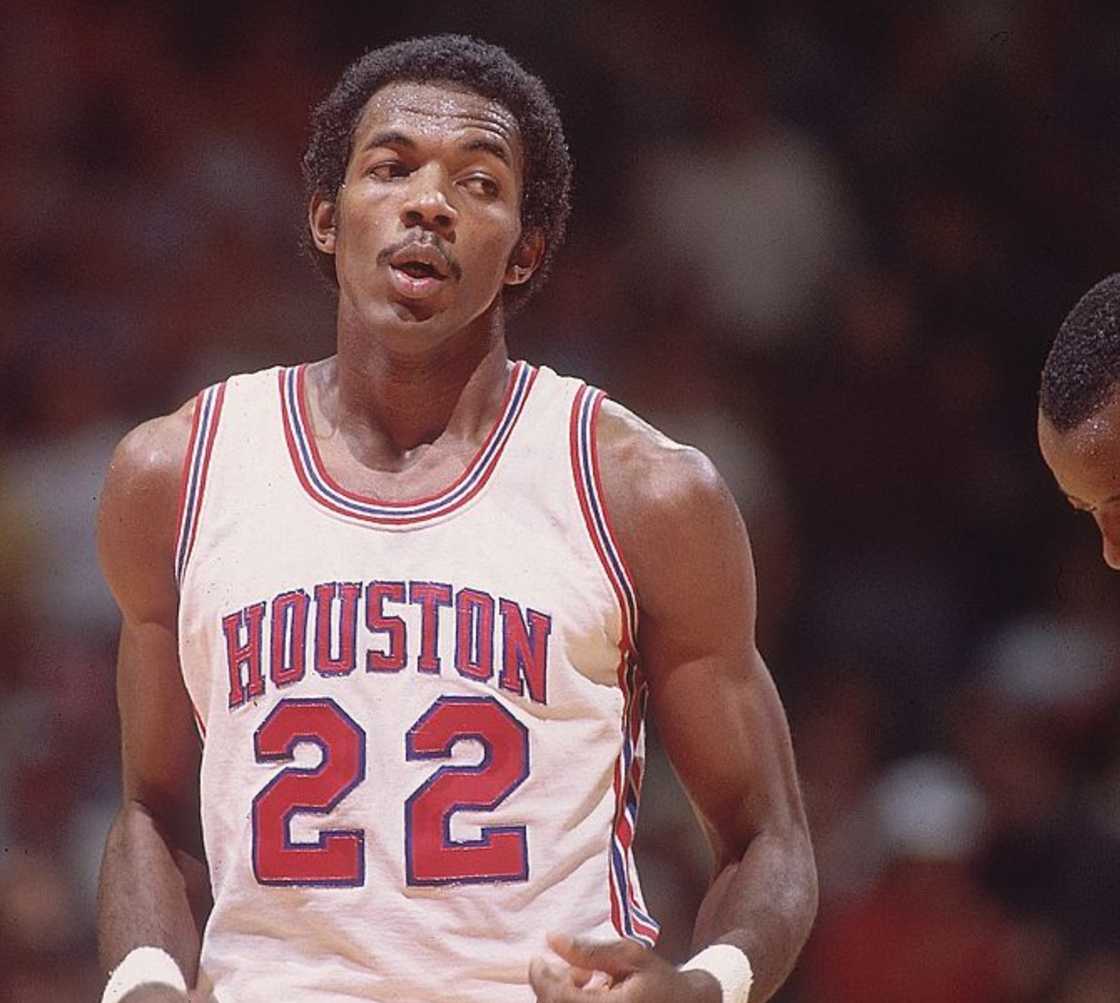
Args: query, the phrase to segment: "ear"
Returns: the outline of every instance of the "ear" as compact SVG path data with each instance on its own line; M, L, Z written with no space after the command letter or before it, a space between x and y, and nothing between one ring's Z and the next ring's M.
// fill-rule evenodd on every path
M543 234L537 229L523 235L511 254L505 273L504 282L508 285L522 285L530 279L542 260L545 246Z
M315 192L310 201L308 211L308 224L314 246L321 252L334 255L337 224L337 203L327 198L320 192Z

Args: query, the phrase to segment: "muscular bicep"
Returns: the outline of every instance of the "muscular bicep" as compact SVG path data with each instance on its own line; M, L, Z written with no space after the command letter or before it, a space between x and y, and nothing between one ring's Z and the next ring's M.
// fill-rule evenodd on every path
M754 641L755 591L753 567L745 530L727 490L718 482L702 487L686 526L681 526L669 568L647 572L646 603L639 640L643 666L651 689L651 708L665 749L707 827L718 857L738 858L749 840L760 832L799 824L801 812L786 718L776 689Z
M730 492L710 462L698 451L673 443L619 408L612 414L605 409L599 442L603 458L603 482L622 547L635 581L640 607L638 645L642 669L650 688L651 708L661 741L702 820L720 863L737 858L752 839L765 831L780 835L805 828L786 718L773 682L755 644L756 585L748 534Z
M172 559L177 520L179 475L189 434L189 410L141 426L124 439L115 453L105 482L98 519L98 548L104 574L120 608L122 620L117 672L117 695L121 726L123 798L144 807L184 848L197 849L197 783L200 749L191 704L180 673L177 638L177 596Z

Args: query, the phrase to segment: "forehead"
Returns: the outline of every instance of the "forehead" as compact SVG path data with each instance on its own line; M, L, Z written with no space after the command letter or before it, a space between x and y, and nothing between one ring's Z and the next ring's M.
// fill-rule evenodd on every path
M426 82L396 81L383 86L369 98L359 118L354 135L353 149L360 149L365 140L384 130L399 131L418 140L443 141L463 138L466 134L482 132L508 147L516 163L520 163L522 152L520 131L515 116L498 101L480 95L451 82Z
M1091 504L1095 504L1120 492L1120 394L1102 409L1069 431L1059 432L1040 411L1038 419L1038 439L1041 452L1062 490L1073 497Z

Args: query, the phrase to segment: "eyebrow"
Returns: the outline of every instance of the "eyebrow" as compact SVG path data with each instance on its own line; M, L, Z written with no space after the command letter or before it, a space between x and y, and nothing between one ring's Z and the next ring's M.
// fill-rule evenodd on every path
M482 152L490 154L512 168L512 158L506 145L495 140L485 137L479 137L468 140L460 146L465 152ZM386 130L375 134L364 144L363 151L383 147L401 147L416 150L418 143L408 135L398 130Z
M404 133L397 130L387 130L374 134L362 148L366 150L382 147L391 147L396 146L410 148L415 148L417 144L413 139Z
M480 137L470 140L464 144L463 149L469 152L482 152L489 153L507 165L512 166L510 154L506 146L493 139Z

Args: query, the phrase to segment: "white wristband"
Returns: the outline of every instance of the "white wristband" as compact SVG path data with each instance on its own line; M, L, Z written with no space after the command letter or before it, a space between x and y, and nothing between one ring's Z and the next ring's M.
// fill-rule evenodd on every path
M164 986L178 990L186 996L187 988L184 976L175 960L162 948L151 946L141 946L131 950L111 974L102 996L101 1003L117 1003L133 990L142 985L153 985Z
M753 971L749 960L744 952L737 947L727 944L715 944L704 949L680 967L680 971L703 970L712 975L720 985L722 992L722 1003L747 1003L753 979Z

